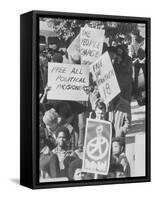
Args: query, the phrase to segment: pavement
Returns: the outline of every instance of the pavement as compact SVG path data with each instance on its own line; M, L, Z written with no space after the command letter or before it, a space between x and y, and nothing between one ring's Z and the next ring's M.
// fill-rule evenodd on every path
M145 106L139 106L137 102L137 101L134 100L133 102L132 100L131 107L132 121L130 129L129 134L134 134L145 133Z

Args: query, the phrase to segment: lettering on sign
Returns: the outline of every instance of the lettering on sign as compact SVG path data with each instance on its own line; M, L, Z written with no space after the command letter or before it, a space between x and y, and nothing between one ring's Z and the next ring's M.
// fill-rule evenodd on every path
M103 55L90 66L90 70L93 75L94 79L95 79L98 86L99 92L101 96L101 97L107 105L115 96L116 96L120 93L120 89L115 72L111 62L110 57L107 51Z
M48 92L47 99L66 100L79 101L86 101L88 100L88 96L86 92L89 85L89 69L87 66L70 64L53 63L49 63L48 66L48 86L52 89Z
M104 35L104 30L102 30L91 28L83 27L85 28L81 28L80 37L80 50L81 60L81 64L88 65L92 64L97 58L101 56L103 47Z

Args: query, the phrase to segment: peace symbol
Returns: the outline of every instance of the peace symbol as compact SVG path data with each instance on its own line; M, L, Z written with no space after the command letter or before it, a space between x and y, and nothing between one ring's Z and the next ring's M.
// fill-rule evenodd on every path
M98 136L94 138L89 141L87 145L87 155L92 159L96 161L104 158L106 155L108 151L109 144L107 139L105 137L101 136ZM102 150L102 146L105 146L105 150L103 152ZM95 153L98 153L98 155L95 155Z

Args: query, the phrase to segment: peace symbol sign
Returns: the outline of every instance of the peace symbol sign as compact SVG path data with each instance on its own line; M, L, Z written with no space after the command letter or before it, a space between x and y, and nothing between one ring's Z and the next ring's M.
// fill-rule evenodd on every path
M105 137L101 136L98 135L98 136L90 140L87 145L87 155L92 159L96 161L104 158L106 155L108 151L109 144L107 139ZM105 150L103 152L102 147L105 146ZM97 153L97 155L94 154Z

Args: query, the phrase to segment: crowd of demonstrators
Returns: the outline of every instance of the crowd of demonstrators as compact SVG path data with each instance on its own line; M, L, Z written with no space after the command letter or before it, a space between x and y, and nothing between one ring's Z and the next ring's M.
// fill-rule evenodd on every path
M82 180L95 178L93 174L82 172L82 155L84 146L84 142L86 119L88 117L96 119L100 119L110 121L112 124L112 139L110 165L108 176L99 176L102 178L128 177L131 175L129 163L126 155L125 148L126 141L125 137L128 132L131 121L131 102L133 75L133 61L134 57L129 55L129 47L130 43L128 42L127 44L108 46L104 44L103 52L108 51L115 71L120 88L121 93L111 101L107 108L100 96L96 82L92 80L92 75L90 74L90 82L88 94L89 94L89 99L88 103L80 102L82 104L88 109L83 112L75 114L72 110L70 103L67 101L57 101L53 100L49 101L47 99L47 94L50 89L47 85L48 62L80 64L80 55L76 55L70 59L66 50L61 51L57 44L52 44L40 52L40 64L39 68L40 74L40 149L40 177L46 178L47 177L53 178L66 177L70 180ZM138 52L140 59L144 62L142 58L145 57L139 47ZM140 65L140 67L144 67Z
M138 79L140 70L142 69L142 71L145 79L145 57L146 57L145 53L145 49L144 38L140 37L142 36L137 35L136 37L136 41L137 41L132 47L132 56L134 67L134 87L135 85L134 92L135 96L137 99L139 95L138 84ZM135 46L136 48L133 47Z

